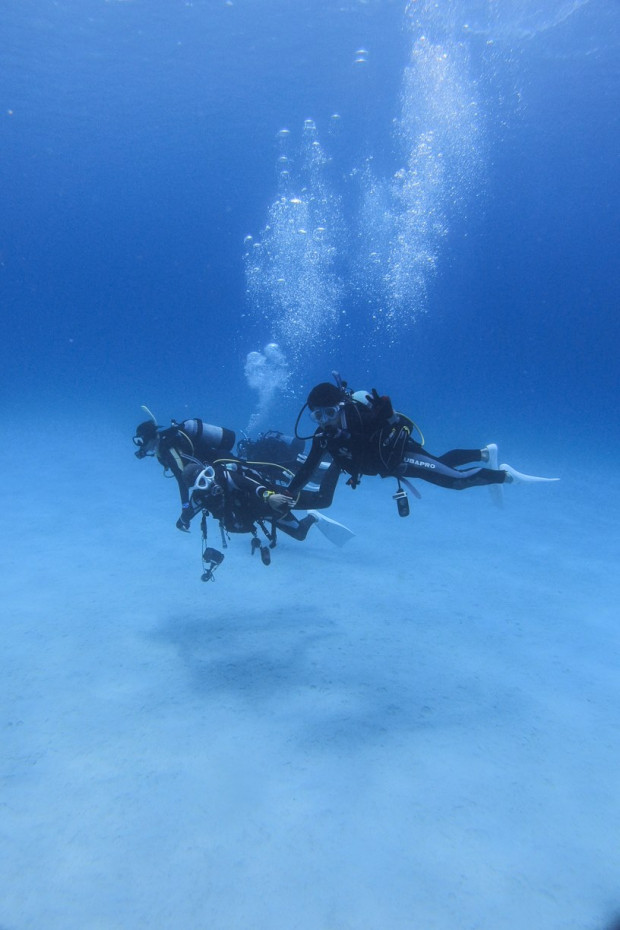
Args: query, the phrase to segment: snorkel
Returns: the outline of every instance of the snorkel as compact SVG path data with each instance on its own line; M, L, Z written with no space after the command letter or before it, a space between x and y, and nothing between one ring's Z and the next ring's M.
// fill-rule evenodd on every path
M136 429L136 433L133 438L134 445L138 446L135 456L139 459L149 456L153 456L155 453L156 442L158 434L158 425L155 417L148 407L141 405L141 409L148 415L149 419L138 425Z

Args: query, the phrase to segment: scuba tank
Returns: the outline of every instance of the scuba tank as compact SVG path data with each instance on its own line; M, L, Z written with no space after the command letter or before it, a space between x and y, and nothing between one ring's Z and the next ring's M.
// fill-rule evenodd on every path
M206 423L202 420L197 418L192 418L179 422L173 420L172 424L189 442L192 447L191 453L199 459L208 457L213 451L224 452L230 452L234 446L236 437L234 432L226 428Z

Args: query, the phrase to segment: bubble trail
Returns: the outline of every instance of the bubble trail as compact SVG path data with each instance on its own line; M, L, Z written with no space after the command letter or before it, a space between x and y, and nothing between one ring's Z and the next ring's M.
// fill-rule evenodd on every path
M307 354L323 342L327 334L337 334L342 285L335 270L338 251L336 243L343 238L340 201L330 188L326 176L328 160L320 144L315 122L308 118L304 124L300 151L293 158L290 153L290 132L282 130L278 135L278 195L269 208L267 223L257 241L246 241L245 264L248 296L255 312L263 316L271 328L272 338L282 344L294 364L305 359Z

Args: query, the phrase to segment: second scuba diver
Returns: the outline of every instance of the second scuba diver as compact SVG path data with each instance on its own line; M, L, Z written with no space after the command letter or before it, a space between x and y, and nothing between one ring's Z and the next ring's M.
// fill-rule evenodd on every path
M411 437L416 425L406 416L395 411L389 397L379 395L376 390L351 392L338 377L338 383L322 382L312 389L297 419L296 433L303 411L307 408L317 427L312 437L312 445L306 460L287 488L292 495L304 487L317 464L327 453L349 477L348 484L354 489L364 475L396 478L399 483L397 498L401 515L408 515L408 506L402 507L398 495L405 495L399 481L408 478L417 478L445 488L460 490L478 486L509 483L554 481L558 479L524 475L508 465L497 466L497 445L490 444L480 449L452 450L441 456L434 456L424 450L423 443ZM474 467L461 467L475 462Z
M333 463L327 470L317 491L302 491L295 496L268 481L260 472L239 461L216 462L212 465L190 463L185 467L183 477L189 489L190 501L187 510L188 523L202 511L203 560L208 563L205 580L211 580L213 569L223 561L223 554L207 546L207 517L212 516L219 524L223 546L226 547L227 534L233 533L252 534L251 552L259 548L263 564L270 564L270 550L276 546L278 529L296 540L304 540L312 526L316 525L326 537L337 545L342 545L354 534L342 525L309 508L325 506L325 501L331 502L340 469ZM295 506L310 512L300 520L293 512ZM263 544L257 535L259 528L268 544Z

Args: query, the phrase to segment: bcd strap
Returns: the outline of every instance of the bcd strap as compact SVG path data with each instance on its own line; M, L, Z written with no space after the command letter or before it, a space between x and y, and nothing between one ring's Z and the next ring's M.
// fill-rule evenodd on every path
M270 544L270 548L275 548L277 541L277 534L276 529L275 520L271 520L271 533L267 528L264 520L258 520L257 522Z

